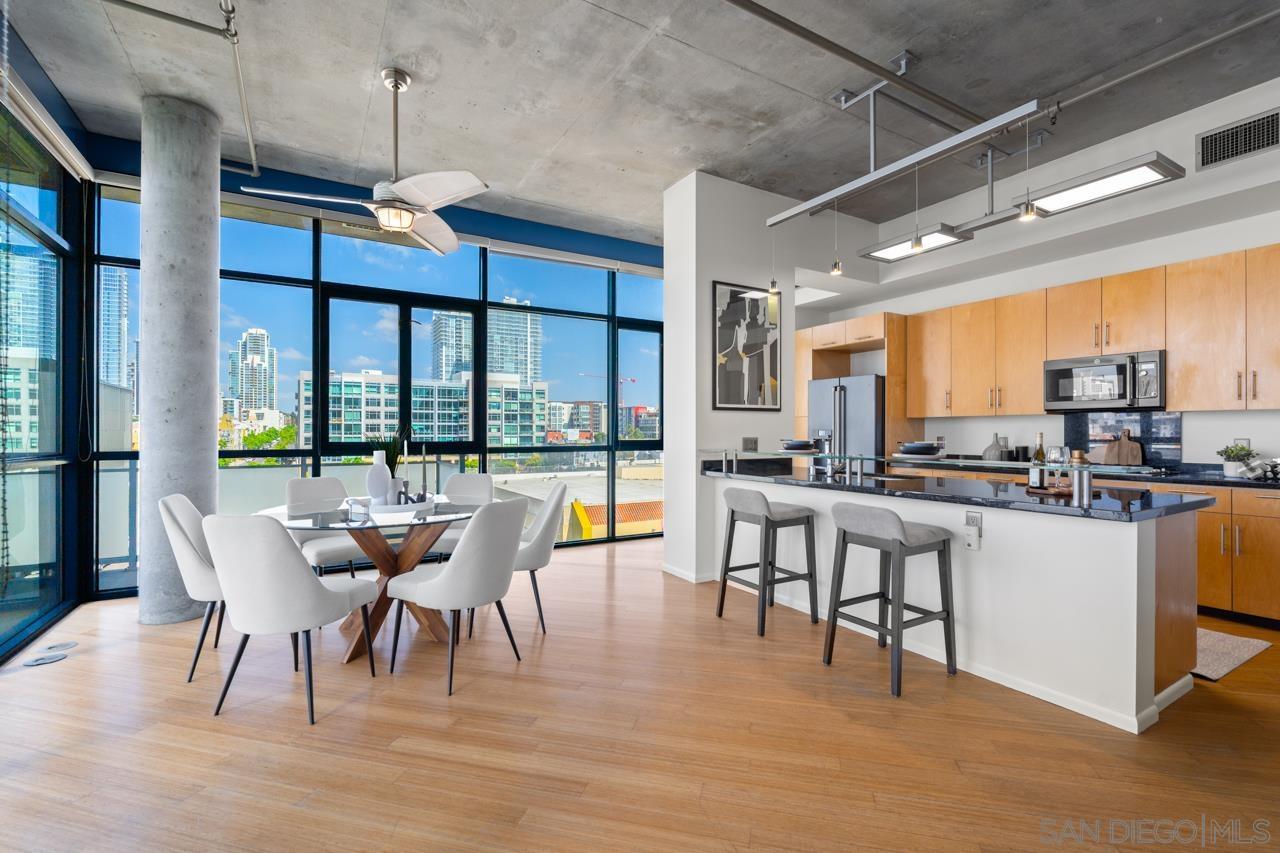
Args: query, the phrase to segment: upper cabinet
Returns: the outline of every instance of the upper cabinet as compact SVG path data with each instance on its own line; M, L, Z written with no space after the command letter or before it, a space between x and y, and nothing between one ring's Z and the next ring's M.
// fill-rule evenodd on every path
M845 343L845 329L846 325L844 321L839 321L817 326L812 328L812 346L814 350L836 347L842 347Z
M951 307L951 414L957 416L978 416L995 414L995 300L986 300Z
M1051 288L1046 292L1046 359L1059 359L1100 355L1102 351L1103 330L1102 323L1102 279L1093 279Z
M1102 326L1101 331L1102 353L1110 354L1166 349L1166 267L1157 267L1103 278L1101 282Z
M1246 406L1251 409L1280 409L1280 334L1277 330L1277 320L1280 316L1280 244L1247 251L1246 256L1246 299L1247 313L1246 354L1247 380Z
M1167 321L1166 408L1172 411L1246 409L1246 257L1243 251L1170 265L1166 269L1166 317Z
M951 308L945 308L911 315L906 318L906 414L908 418L943 417L951 415L951 365L952 351L951 328Z
M812 377L812 328L798 329L795 333L794 380L794 415L798 418L807 418L808 384ZM807 432L799 432L797 437L807 437Z
M1046 350L1046 290L1036 290L995 299L995 407L998 415L1042 414L1044 410L1044 377L1043 366Z

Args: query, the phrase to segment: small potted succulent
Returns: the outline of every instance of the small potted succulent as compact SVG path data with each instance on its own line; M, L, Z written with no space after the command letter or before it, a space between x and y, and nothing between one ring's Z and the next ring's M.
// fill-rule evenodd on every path
M1241 475L1241 471L1244 466L1258 455L1257 451L1244 444L1232 444L1221 449L1216 452L1223 460L1223 472L1226 477L1237 477Z

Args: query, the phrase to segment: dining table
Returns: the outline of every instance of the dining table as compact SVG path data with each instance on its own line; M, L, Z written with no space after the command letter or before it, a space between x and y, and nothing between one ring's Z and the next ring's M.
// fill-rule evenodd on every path
M377 570L377 596L369 611L370 636L377 636L392 607L386 588L391 578L413 570L445 531L453 524L466 523L480 505L453 503L441 494L432 502L367 507L361 499L275 506L260 510L258 514L277 518L288 530L300 532L344 532L351 537ZM406 602L406 610L433 639L445 643L449 638L449 628L439 611ZM352 613L339 628L349 644L342 660L348 663L368 653L359 613Z

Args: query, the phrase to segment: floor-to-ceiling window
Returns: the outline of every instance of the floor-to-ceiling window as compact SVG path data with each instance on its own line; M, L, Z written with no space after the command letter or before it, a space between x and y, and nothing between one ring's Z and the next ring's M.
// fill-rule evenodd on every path
M62 336L64 277L74 252L62 233L64 170L8 112L0 107L0 658L20 643L74 593L74 578L65 569L63 501L67 471L74 441L63 436L64 341Z
M300 473L339 477L353 494L362 493L374 442L391 438L411 451L398 472L412 492L441 490L451 472L484 470L494 475L499 496L527 496L533 512L558 479L570 486L559 539L577 541L656 533L662 530L661 377L661 280L595 266L498 252L464 242L459 251L440 258L406 237L345 221L314 218L289 210L236 203L223 203L220 339L219 510L246 513L283 500L284 482ZM100 595L131 589L136 583L137 473L145 458L145 424L138 422L139 368L137 354L139 288L137 191L103 186L98 198L97 280L97 563L94 588Z

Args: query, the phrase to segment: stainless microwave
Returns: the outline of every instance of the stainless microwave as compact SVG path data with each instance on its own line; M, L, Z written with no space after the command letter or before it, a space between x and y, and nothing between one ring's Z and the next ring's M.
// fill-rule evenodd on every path
M1165 351L1150 351L1045 361L1044 368L1045 411L1091 411L1162 410L1165 405Z

